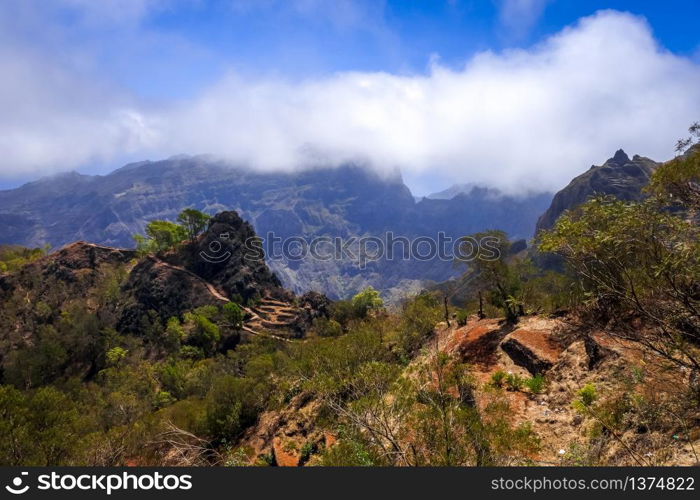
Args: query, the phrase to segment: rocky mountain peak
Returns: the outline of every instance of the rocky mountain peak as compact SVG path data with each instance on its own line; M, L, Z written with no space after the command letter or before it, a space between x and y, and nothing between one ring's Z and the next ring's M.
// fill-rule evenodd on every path
M280 281L266 265L262 251L256 249L250 243L256 236L254 228L234 211L224 211L211 218L207 229L194 243L184 243L176 249L151 255L141 260L131 272L124 288L128 300L118 325L119 331L136 332L149 311L156 311L163 321L203 305L220 305L229 301L246 304L265 298L291 300L293 295L282 288Z
M594 195L612 195L622 200L639 200L643 197L642 189L648 182L651 175L658 164L650 159L636 155L632 161L623 150L619 148L612 157L600 166L593 165L589 170L573 179L569 184L555 195L549 208L539 219L537 224L536 233L542 230L552 228L558 217L565 211L576 207Z
M623 149L619 149L615 152L614 156L607 161L606 164L610 164L613 163L619 165L623 165L631 161L630 159Z
M208 228L194 245L194 251L185 257L189 260L189 268L203 278L219 286L230 296L238 295L247 300L257 295L268 295L287 299L278 278L268 267L264 259L264 252L252 244L257 235L252 225L244 220L234 211L225 211L217 214L209 221Z

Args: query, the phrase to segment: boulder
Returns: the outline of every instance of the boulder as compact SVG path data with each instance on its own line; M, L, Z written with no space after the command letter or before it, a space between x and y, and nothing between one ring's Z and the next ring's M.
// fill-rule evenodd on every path
M610 356L616 356L617 354L612 350L603 346L595 340L593 336L589 335L584 338L584 343L586 354L588 358L588 369L593 369L597 366L606 358Z
M514 363L527 369L532 375L541 374L550 369L557 361L562 351L561 347L551 339L551 332L523 329L522 328L513 332L506 337L500 345L503 351L512 359Z

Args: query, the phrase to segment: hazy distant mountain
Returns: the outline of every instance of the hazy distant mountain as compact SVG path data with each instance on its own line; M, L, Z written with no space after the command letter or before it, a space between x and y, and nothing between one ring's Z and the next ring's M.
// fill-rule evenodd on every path
M444 190L427 195L426 198L431 199L450 199L454 198L457 194L468 194L474 189L478 187L474 184L469 183L467 184L455 184L448 188ZM498 192L495 189L494 192Z
M387 231L413 239L426 236L435 238L440 231L453 238L489 228L503 229L514 237L527 237L532 234L537 218L549 204L552 195L546 194L519 199L497 196L489 190L477 188L449 199L423 199L417 202L398 174L388 178L354 165L289 173L261 173L234 167L208 157L180 156L161 161L130 164L104 176L92 176L69 173L42 179L12 190L0 191L0 242L36 246L50 243L54 248L78 240L123 247L133 247L132 234L143 232L146 222L155 219L174 220L181 208L192 207L211 213L234 209L252 224L263 239L270 231L281 237L301 236L308 239L317 236L383 236ZM338 298L346 296L370 284L382 290L415 288L427 280L441 281L456 273L450 262L402 259L367 262L366 269L359 269L356 261L269 260L269 264L287 287L299 292L314 289Z
M557 219L564 211L578 206L595 194L612 195L622 200L638 200L643 196L642 189L649 181L650 176L659 164L651 159L635 155L631 160L621 148L601 166L591 166L589 170L573 179L569 184L555 195L549 208L538 220L536 230L549 229L553 226Z

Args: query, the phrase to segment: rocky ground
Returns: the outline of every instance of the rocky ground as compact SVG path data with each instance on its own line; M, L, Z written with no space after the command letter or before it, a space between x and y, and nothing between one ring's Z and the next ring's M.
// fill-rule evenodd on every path
M661 430L650 430L641 425L616 436L610 436L600 450L591 449L590 434L594 420L578 412L572 405L578 391L589 382L595 385L601 399L621 391L623 382L642 372L646 373L644 379L633 382L632 390L648 398L662 398L675 392L679 382L690 375L677 369L669 369L661 359L629 342L625 342L603 332L595 332L586 336L578 335L565 320L533 316L526 318L513 328L498 320L473 318L463 327L440 325L437 332L437 347L469 365L477 382L477 404L484 405L493 392L488 390L493 373L499 370L518 375L525 379L537 374L544 375L546 382L543 392L535 394L526 389L502 391L511 407L513 425L529 421L542 442L539 452L531 458L533 463L541 465L586 465L586 456L592 454L608 465L636 465L636 459L644 465L692 465L697 463L696 452L700 451L700 432L697 426L690 429L680 424ZM278 465L296 466L314 463L302 447L332 445L336 440L330 431L318 428L315 422L320 410L319 402L300 394L284 410L264 413L256 426L249 430L243 442L253 462L262 458ZM425 362L435 351L430 345L412 364Z

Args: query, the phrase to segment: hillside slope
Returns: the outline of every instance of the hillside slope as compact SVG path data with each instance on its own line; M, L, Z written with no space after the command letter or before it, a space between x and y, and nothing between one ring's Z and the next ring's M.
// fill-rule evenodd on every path
M526 426L534 431L540 444L524 457L515 458L507 465L608 465L698 465L696 452L700 447L699 421L691 428L660 409L678 389L679 383L687 384L690 374L671 371L660 357L632 342L623 341L606 331L590 332L570 318L557 319L531 315L514 327L494 318L480 320L472 316L464 327L438 325L433 339L427 340L423 350L404 370L406 376L435 362L436 355L445 355L468 366L474 386L474 403L485 415L490 404L507 405L508 420L512 426ZM327 450L343 439L336 428L323 418L323 402L303 393L295 397L283 408L263 413L255 426L248 430L239 446L247 452L250 463L259 463L262 456L281 466L319 465L320 457L303 453L302 449ZM600 424L592 414L581 413L573 403L578 397L579 391L588 385L596 388L601 408L614 413L604 418L619 419L614 430L599 429ZM534 376L543 376L541 389L534 391L522 383ZM630 398L649 412L653 409L658 413L646 415L631 403ZM516 386L510 386L509 377L522 381ZM386 424L390 427L395 423L389 419ZM381 416L381 408L373 408Z

